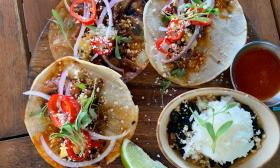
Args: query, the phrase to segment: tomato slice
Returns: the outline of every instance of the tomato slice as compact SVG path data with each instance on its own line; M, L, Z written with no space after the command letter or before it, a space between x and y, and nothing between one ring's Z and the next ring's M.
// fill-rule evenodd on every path
M204 17L197 17L189 20L190 24L200 26L208 26L212 23L212 19Z
M169 39L165 38L159 38L156 42L156 48L161 52L169 56L170 54L167 49L164 49L163 46L164 44L169 45L171 44L171 40L170 42Z
M94 148L98 149L100 146L100 145L99 141L95 141L91 139L89 133L87 131L83 130L82 131L83 135L86 141L85 147L86 146L85 152L83 156L80 156L75 153L73 147L74 149L74 146L72 142L68 139L66 137L65 142L66 150L69 157L74 161L82 161L89 157L90 154L92 149Z
M91 42L92 49L96 54L101 55L110 55L112 53L113 49L113 44L111 39L107 39L107 40L103 37L94 37L94 38Z
M91 25L95 22L96 18L96 4L94 0L74 0L70 8L70 12L71 16L72 16L82 23L82 24L87 25ZM84 5L84 3L87 3L90 8L90 17L88 18L87 19L82 16L78 13L77 8L81 6L82 5Z
M80 105L74 98L70 96L67 96L55 94L53 95L52 95L48 103L48 107L50 114L51 119L54 125L58 128L60 128L65 122L69 121L70 123L74 123L77 116L80 110ZM59 112L59 108L61 105L61 109L62 113L57 113Z
M173 42L176 41L180 40L183 36L184 34L184 21L181 20L177 18L175 18L170 21L167 30L168 28L167 34L167 38L171 41Z

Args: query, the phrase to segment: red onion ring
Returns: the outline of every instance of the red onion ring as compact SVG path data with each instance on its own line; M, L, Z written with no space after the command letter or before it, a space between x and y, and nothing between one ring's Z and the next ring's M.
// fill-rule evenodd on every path
M74 51L74 56L75 58L79 58L78 52L78 48L83 35L84 35L85 29L86 31L86 26L82 24L80 31L73 49ZM86 4L85 2L84 4L84 13L83 17L86 19L88 19L90 15L90 12L87 5Z
M105 39L107 40L111 31L111 30L113 26L113 18L112 9L111 8L108 0L103 0L105 4L106 8L109 18L109 23L107 28L106 33Z
M165 27L160 26L159 29L159 31L166 32L169 30Z
M177 13L178 17L179 16L181 12L180 10L180 6L184 4L184 0L179 0L178 2Z
M162 11L165 11L166 8L170 6L170 5L176 1L177 0L170 0L162 9Z
M98 25L102 24L107 13L107 7L105 7L102 11L97 22L97 26ZM109 3L110 7L111 8L118 3L122 1L123 0L113 0Z
M107 136L101 135L95 132L89 132L90 135L93 140L115 140L125 137L128 133L126 130L125 132L119 135L113 136Z
M124 73L124 69L120 68L119 68L114 65L108 60L107 56L101 56L104 61L105 61L108 66L116 71L123 73Z
M23 93L24 95L33 96L37 96L42 98L46 100L49 100L50 98L50 96L42 92L38 91L27 91Z
M68 81L66 85L65 92L66 97L67 96L71 96L71 85L72 85L70 81Z
M63 95L64 87L65 83L68 73L68 69L64 70L61 74L61 75L58 85L58 93L59 95Z
M105 158L105 157L109 155L109 154L113 149L115 145L116 141L115 140L111 141L109 145L103 153L96 158L92 160L88 161L78 162L67 161L62 159L59 157L54 153L52 151L49 147L45 140L43 136L40 137L40 141L42 145L42 146L49 157L50 157L55 161L61 165L65 166L66 167L84 167L92 165L99 162Z
M210 7L213 8L215 5L215 0L205 0L205 5L206 6L202 7L206 9Z
M172 58L168 60L163 60L163 63L170 63L175 61L179 59L183 56L187 55L188 50L189 50L194 42L198 37L200 29L200 26L196 26L195 29L194 33L188 43L179 54L176 55Z

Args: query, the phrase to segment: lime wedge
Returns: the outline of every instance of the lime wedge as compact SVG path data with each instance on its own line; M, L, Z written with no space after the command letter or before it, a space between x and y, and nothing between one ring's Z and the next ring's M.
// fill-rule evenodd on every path
M142 149L128 139L125 139L122 145L121 152L121 159L124 167L127 168L167 168L163 164L158 161L155 161L150 158Z

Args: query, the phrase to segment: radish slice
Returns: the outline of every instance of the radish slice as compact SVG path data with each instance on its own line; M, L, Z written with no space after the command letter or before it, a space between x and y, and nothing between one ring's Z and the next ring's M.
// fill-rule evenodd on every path
M107 28L106 33L105 39L107 40L111 31L113 24L113 20L112 9L111 8L108 0L103 0L105 4L106 8L109 18L109 24Z
M163 60L164 63L170 63L175 61L179 59L183 56L186 56L188 51L191 47L194 42L198 37L200 29L200 26L196 26L195 29L194 33L188 43L179 54L176 55L172 58L168 60Z
M78 48L83 35L84 35L86 28L86 26L82 24L80 31L75 44L74 47L74 56L75 58L79 58L78 52ZM84 5L84 13L83 17L86 19L88 19L90 15L90 12L88 8L89 8L86 4L85 2Z
M68 4L67 0L64 0L64 4L68 12L70 12L70 6Z
M49 100L50 98L50 96L42 92L38 91L27 91L22 94L32 96L36 96L46 99L44 100Z
M59 95L63 95L64 88L66 79L68 74L68 70L67 69L65 70L61 73L61 75L58 85L58 93Z
M97 26L98 25L102 24L107 13L107 7L105 7L102 11L97 22ZM118 3L122 1L123 0L113 0L109 3L110 7L111 8Z
M124 69L120 68L119 68L114 65L108 60L107 56L101 56L104 61L105 61L108 66L116 71L123 73L124 73Z
M128 133L126 130L125 132L119 135L113 136L104 136L94 132L89 132L90 135L93 140L115 140L125 137Z
M55 161L60 164L66 167L84 167L92 165L99 162L105 158L107 156L108 156L113 149L115 145L116 141L115 140L111 141L109 145L103 153L96 158L92 160L80 162L76 162L68 161L64 160L59 157L54 153L52 151L49 147L45 140L43 136L40 137L40 141L42 145L42 146L49 157L50 157Z

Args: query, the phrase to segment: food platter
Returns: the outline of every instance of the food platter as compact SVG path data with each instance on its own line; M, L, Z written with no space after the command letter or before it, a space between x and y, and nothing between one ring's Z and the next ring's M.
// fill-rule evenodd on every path
M190 88L184 88L176 85L172 85L168 93L162 97L160 93L160 87L158 82L157 82L160 78L156 71L149 65L138 77L133 80L127 83L128 87L132 93L134 102L138 105L140 110L139 117L139 123L135 134L132 140L134 142L145 150L152 158L160 161L169 167L172 167L164 157L161 153L156 140L156 126L158 118L164 106L171 100L175 97L185 92L196 88L209 87L219 87L232 88L230 77L229 70L226 71L219 76L215 79L205 84L198 86ZM31 85L35 77L46 67L54 61L53 56L52 58L47 36L48 32L49 23L47 23L40 36L37 42L35 49L32 54L33 55L30 62L29 73L29 79L28 83L31 87ZM258 36L252 25L248 19L248 42L258 39ZM114 162L109 167L122 167L121 164L120 159L116 159L118 160Z

